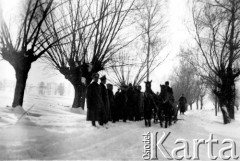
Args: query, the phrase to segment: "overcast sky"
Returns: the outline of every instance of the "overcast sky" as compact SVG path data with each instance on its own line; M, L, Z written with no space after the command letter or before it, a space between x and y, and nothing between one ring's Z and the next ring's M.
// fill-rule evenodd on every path
M169 21L168 26L169 36L170 42L167 48L170 54L166 61L160 66L150 75L150 79L153 80L152 87L154 91L159 91L159 83L163 83L167 80L173 69L173 67L178 65L178 59L176 56L179 51L181 45L185 45L184 44L190 37L188 33L184 24L184 20L186 16L187 12L186 0L168 0L168 16ZM52 71L43 64L38 62L34 62L31 69L29 73L29 77L28 82L35 83L42 81L63 81L67 82L62 75L57 72ZM6 21L9 22L14 28L14 23L18 22L13 19L19 16L19 5L23 0L0 0L3 11L3 15ZM15 80L15 74L14 69L10 66L8 62L0 61L0 79L6 79Z

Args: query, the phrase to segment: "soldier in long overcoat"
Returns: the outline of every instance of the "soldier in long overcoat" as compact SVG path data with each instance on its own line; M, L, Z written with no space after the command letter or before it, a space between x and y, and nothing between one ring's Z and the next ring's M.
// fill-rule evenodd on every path
M124 121L122 122L126 122L126 119L127 121L129 115L127 103L128 99L127 94L128 87L126 85L122 85L121 88L121 92L119 94L118 98L119 106L117 106L121 109L118 109L122 112L120 112L121 114L121 119Z
M183 116L186 110L187 100L184 96L184 94L182 94L182 95L179 99L179 103L180 115L183 114Z
M103 119L103 124L106 124L110 119L111 121L111 114L110 110L109 103L108 93L105 85L106 83L106 77L105 75L100 78L101 82L100 84L101 92L102 99L104 106L104 110L102 111L102 115L101 115Z
M87 121L92 121L92 125L95 126L96 126L95 121L100 121L99 114L100 116L100 111L102 110L103 106L103 104L101 96L100 85L98 83L99 78L99 74L98 73L94 73L92 77L93 77L93 82L88 86L87 91L87 109L88 107L87 116Z
M121 99L121 88L119 88L117 92L115 94L114 99L115 103L115 107L116 115L115 114L116 118L116 121L120 121L118 120L122 119L122 114Z
M134 111L135 121L140 121L141 119L141 108L140 110L141 106L141 90L139 86L136 86L135 89L135 99L134 97L135 101L135 105L134 108L135 106Z
M134 110L136 103L134 101L134 89L131 83L130 82L127 92L127 103L128 119L131 121L135 120L134 119Z
M113 85L111 84L107 84L107 89L109 101L109 106L110 104L109 108L110 106L111 115L111 119L114 124L117 120L117 116L116 116L117 114L115 102L113 91Z

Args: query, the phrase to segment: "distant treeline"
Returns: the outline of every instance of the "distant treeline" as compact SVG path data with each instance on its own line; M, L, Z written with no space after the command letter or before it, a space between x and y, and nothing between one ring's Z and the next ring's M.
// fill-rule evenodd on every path
M73 95L73 86L72 88L70 84L67 85L62 82L57 83L55 82L42 82L44 81L34 84L28 83L25 90L26 94L43 95L51 95L68 96ZM13 91L15 86L15 81L7 80L0 80L0 91Z

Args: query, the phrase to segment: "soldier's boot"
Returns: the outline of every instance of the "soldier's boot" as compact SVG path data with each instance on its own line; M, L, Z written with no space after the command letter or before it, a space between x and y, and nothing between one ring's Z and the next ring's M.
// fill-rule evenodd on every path
M168 119L166 119L165 122L165 128L167 128L168 124Z
M173 125L172 124L171 118L169 121L169 126Z
M160 121L160 127L163 127L162 121Z
M102 126L103 126L103 122L101 121L99 121L99 125Z
M151 120L149 118L148 122L148 126L151 127Z

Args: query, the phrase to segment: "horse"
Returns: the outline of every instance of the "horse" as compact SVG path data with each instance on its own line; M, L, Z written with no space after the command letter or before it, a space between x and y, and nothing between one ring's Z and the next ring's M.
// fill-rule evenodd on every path
M151 124L151 121L153 114L157 107L156 103L154 97L155 99L155 94L152 92L151 87L151 81L149 82L150 81L146 82L145 83L146 89L144 93L144 114L145 126L149 126L150 128Z
M160 121L160 125L162 128L163 124L163 121L165 121L165 128L167 128L167 126L172 124L172 121L174 121L174 124L177 120L177 113L178 111L174 103L174 99L173 94L168 92L167 86L163 85L160 85L161 89L161 92L159 96L159 104L158 113L158 117Z

